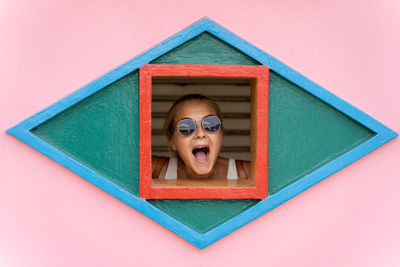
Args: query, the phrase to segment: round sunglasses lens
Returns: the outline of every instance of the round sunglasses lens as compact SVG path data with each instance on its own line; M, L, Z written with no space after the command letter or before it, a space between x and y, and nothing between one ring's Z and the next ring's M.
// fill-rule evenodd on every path
M177 128L181 135L182 134L184 136L190 136L194 131L196 127L196 125L194 121L190 119L184 119L180 121L179 121L177 125Z
M221 123L220 119L216 116L207 116L209 117L205 117L202 121L202 126L205 131L212 133L214 133L218 131L221 125Z

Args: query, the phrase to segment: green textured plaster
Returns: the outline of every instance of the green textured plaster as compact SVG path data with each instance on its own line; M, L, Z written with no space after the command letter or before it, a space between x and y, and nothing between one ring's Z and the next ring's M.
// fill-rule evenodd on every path
M139 158L139 120L138 75L136 71L75 105L32 130L34 134L134 194L138 196ZM362 126L336 110L275 73L270 72L269 121L269 194L273 194L316 169L370 138L373 134ZM149 200L150 203L202 234L212 229L259 202L258 200ZM229 45L207 33L204 33L156 59L152 64L224 64L257 65L260 64Z
M375 135L364 127L337 110L303 90L299 87L270 70L269 95L269 145L268 149L269 155L269 195L273 194L355 147Z
M260 65L260 63L226 43L208 33L203 33L198 36L190 40L178 47L152 61L151 64L205 64L228 65Z
M138 195L139 159L139 125L138 72L136 71L83 100L32 130L34 134L65 153L134 194Z
M157 207L173 217L176 218L199 233L204 233L209 231L239 214L258 203L259 200L246 199L242 200L217 200L213 199L211 200L201 199L199 200L147 200L153 205Z

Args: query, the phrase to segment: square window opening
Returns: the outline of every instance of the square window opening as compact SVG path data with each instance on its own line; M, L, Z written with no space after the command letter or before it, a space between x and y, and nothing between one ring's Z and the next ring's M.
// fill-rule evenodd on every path
M187 198L194 199L218 198L222 199L237 198L254 198L258 199L267 197L267 172L268 70L265 66L247 66L155 65L146 65L140 69L140 98L141 126L140 143L141 147L140 178L140 197L150 199L183 199ZM171 107L175 101L181 97L194 94L211 98L218 106L221 114L210 114L220 116L223 124L221 148L215 164L214 177L198 178L189 177L190 172L196 168L197 160L209 160L215 158L214 147L209 142L185 141L188 146L184 146L180 143L180 149L173 145L175 141L186 140L204 137L196 137L194 132L189 136L183 136L177 132L177 120L179 116L175 113L170 118L173 134L168 138L168 128L165 124ZM191 129L202 133L205 128L205 135L212 136L216 133L208 133L203 123L208 123L209 118L203 120L203 116L208 114L199 112L195 122L191 122ZM181 104L178 109L181 116L186 116ZM203 146L197 147L200 142ZM198 130L202 126L203 130Z

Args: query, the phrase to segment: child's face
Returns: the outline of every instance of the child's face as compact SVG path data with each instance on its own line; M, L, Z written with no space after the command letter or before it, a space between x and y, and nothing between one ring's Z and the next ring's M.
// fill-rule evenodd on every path
M175 130L169 143L174 151L175 149L185 164L187 174L194 178L206 178L213 173L215 163L218 157L220 151L222 140L222 130L220 129L214 133L209 133L204 130L201 125L201 120L205 117L211 115L217 115L215 111L205 102L200 100L191 100L183 103L178 109L175 118ZM182 119L189 118L196 122L196 130L189 136L182 136L176 128L176 124Z

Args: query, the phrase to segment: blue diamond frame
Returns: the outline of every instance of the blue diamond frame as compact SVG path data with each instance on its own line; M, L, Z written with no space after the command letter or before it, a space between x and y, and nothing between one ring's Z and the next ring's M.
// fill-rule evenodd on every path
M323 88L281 62L259 49L207 18L204 18L140 55L113 70L64 98L38 113L26 119L15 126L7 130L7 132L75 173L101 189L157 222L184 239L199 248L204 248L285 202L343 168L364 156L397 136L395 132L363 112ZM225 42L274 71L311 94L335 108L377 134L375 136L283 189L226 222L203 234L199 233L163 212L152 205L118 186L106 178L93 171L31 133L30 130L84 99L136 70L148 63L204 32L211 34Z

